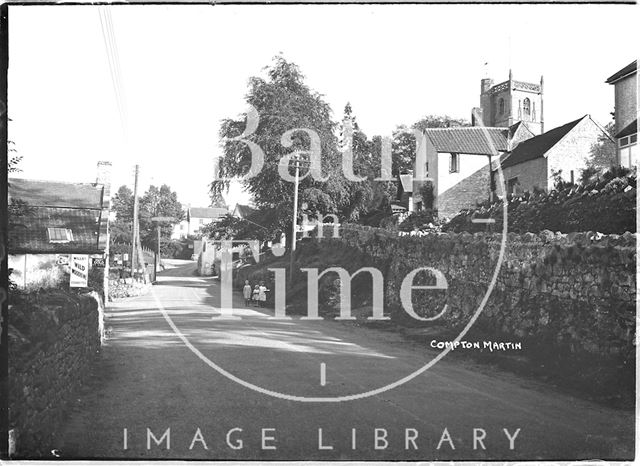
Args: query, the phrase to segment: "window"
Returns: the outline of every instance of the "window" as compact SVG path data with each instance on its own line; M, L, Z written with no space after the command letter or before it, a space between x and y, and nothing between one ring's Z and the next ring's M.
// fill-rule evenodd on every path
M450 165L449 169L450 173L455 173L459 172L459 154L457 153L451 153L450 156Z
M67 243L73 241L73 237L72 230L63 228L47 228L48 235L50 243Z
M637 133L633 135L624 137L619 139L619 146L622 147L637 143Z
M509 179L507 184L508 192L508 193L512 194L516 194L517 192L517 188L519 184L518 177L514 177L514 178Z
M200 218L202 219L199 219L199 224L202 225L204 224L204 219Z
M525 116L526 117L530 116L531 112L531 103L529 98L525 98L523 102L523 112Z
M504 100L505 99L501 98L499 100L499 114L502 115L503 115L505 110L505 105Z

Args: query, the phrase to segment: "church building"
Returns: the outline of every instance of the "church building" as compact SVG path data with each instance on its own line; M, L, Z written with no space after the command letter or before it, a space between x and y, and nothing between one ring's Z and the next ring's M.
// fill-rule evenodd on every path
M493 83L493 79L485 78L481 80L480 107L473 108L472 115L472 126L478 126L483 125L487 127L510 127L521 120L536 135L542 134L544 130L543 99L543 76L538 84L514 80L510 69L508 80L495 85Z

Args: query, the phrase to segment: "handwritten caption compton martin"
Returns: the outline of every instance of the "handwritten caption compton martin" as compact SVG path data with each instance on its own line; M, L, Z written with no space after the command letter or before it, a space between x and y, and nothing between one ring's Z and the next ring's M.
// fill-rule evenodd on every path
M508 342L486 341L446 341L430 340L430 347L438 349L451 348L451 350L459 349L484 350L489 350L490 352L499 351L522 350L522 342Z

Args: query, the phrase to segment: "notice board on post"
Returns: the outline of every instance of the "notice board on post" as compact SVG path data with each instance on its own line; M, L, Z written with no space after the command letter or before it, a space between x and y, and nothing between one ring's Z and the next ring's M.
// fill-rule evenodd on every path
M72 254L70 264L70 287L88 287L89 255L84 255Z

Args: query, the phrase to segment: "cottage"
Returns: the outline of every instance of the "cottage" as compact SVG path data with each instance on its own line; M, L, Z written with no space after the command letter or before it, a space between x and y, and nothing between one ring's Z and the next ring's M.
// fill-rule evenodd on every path
M98 162L98 175L95 183L76 183L10 178L8 190L9 203L10 207L8 248L9 252L9 267L13 269L11 277L18 286L25 287L30 285L39 286L51 284L62 276L63 271L69 271L69 255L87 255L89 269L94 263L104 268L103 278L108 275L108 252L109 242L108 221L110 205L110 182L111 162Z
M424 197L425 181L413 180L413 211L419 211L425 208L436 208L440 217L452 217L463 209L473 207L478 203L489 199L492 194L493 177L492 173L498 158L504 157L510 149L522 141L532 137L533 133L524 122L519 122L509 127L469 127L431 128L424 131L426 147L426 172L431 181L432 190L429 202Z

